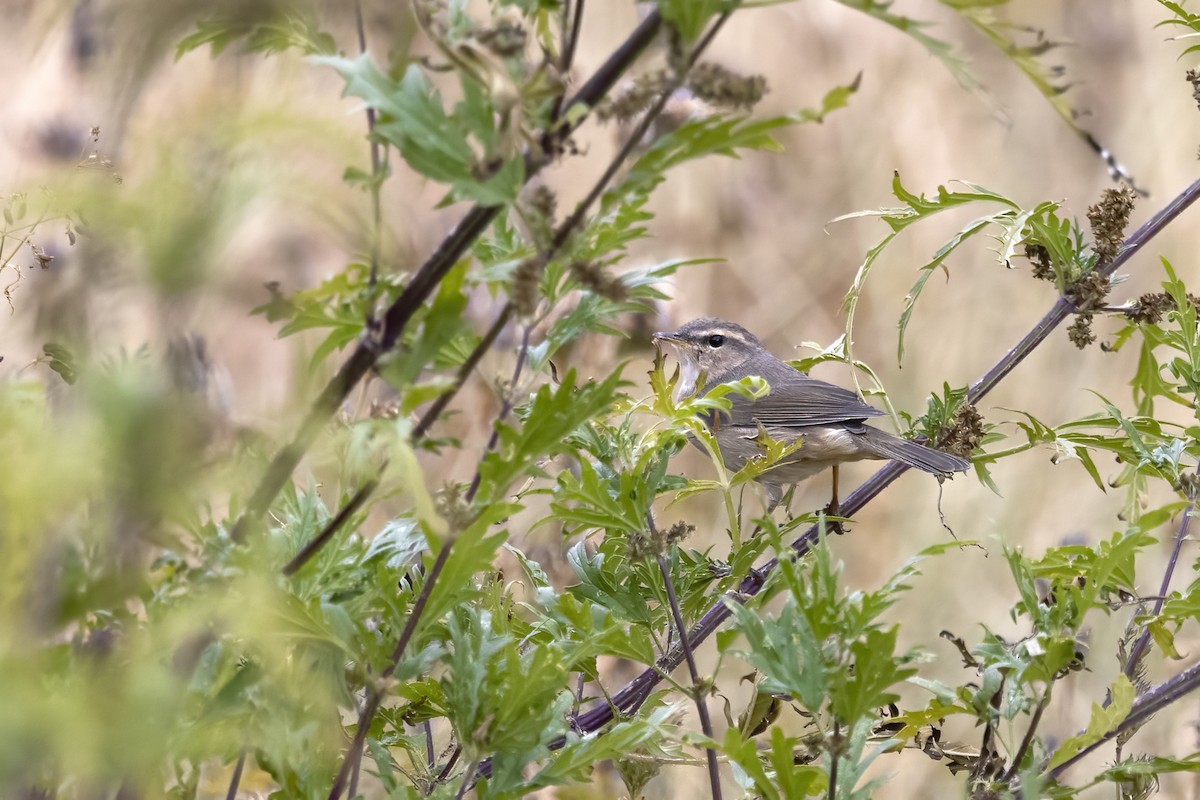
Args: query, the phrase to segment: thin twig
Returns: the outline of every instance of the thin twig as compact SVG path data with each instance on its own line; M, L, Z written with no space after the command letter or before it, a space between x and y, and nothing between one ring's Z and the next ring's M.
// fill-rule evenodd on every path
M243 750L240 754L234 768L226 795L226 800L236 800L242 776L246 758L246 752Z
M454 539L447 538L428 573L417 599L409 613L406 625L394 649L387 666L373 684L368 687L366 700L359 714L354 739L344 755L343 762L328 796L329 800L339 800L354 763L361 756L369 727L382 701L387 683L396 670L408 644L414 633L433 588L449 556Z
M565 43L560 68L565 79L572 67L580 36L581 24L584 11L584 0L576 0L570 19L570 33ZM567 3L568 8L571 3Z
M406 626L394 650L388 665L374 685L368 688L367 699L359 716L354 740L346 752L342 766L329 796L329 800L339 800L348 765L361 757L367 731L377 713L383 697L385 686L397 667L427 602L433 587L444 566L454 539L447 538L433 566L427 575L419 597L409 614ZM512 391L520 377L527 356L531 331L527 325L514 370L510 390L493 424L493 434L484 453L481 457L470 487L465 497L467 504L472 502L481 482L483 458L493 450L498 440L499 424L505 420L512 408ZM469 774L474 775L474 765Z
M435 784L440 784L446 780L456 763L461 754L461 745L456 745L447 762L435 779Z
M382 223L380 194L381 186L382 160L380 150L380 143L375 134L377 117L375 109L368 105L365 110L368 125L371 165L371 196L373 220L371 233L369 287L373 289L377 284L378 269L380 254ZM355 0L355 10L357 34L360 53L365 54L367 49L365 28L361 4L361 0Z
M461 389L482 358L491 347L501 331L511 318L513 308L511 302L507 302L492 325L461 366L451 387L444 393L434 400L413 429L412 438L414 442L422 440L432 425Z
M518 382L527 359L532 331L532 324L527 324L524 329L522 340L510 382L495 421L492 427L492 432L485 448L483 457L492 452L498 444L500 424L505 421L511 412ZM465 497L467 504L473 502L482 480L482 455L477 469Z
M564 3L562 22L562 34L563 39L559 70L564 86L569 80L571 70L580 35L580 29L584 8L584 0L577 0L573 9L570 0ZM555 98L550 115L551 126L547 133L543 144L548 145L551 136L555 127L561 118L561 113L565 92Z
M463 780L455 797L455 800L462 800L467 790L473 781L477 768L477 762L473 762L464 773Z
M687 641L686 629L677 597L671 577L669 564L665 555L659 553L657 560L663 579L668 601L675 627L678 632L692 684L690 692L697 707L702 732L710 741L714 739L714 733L693 652ZM714 800L722 800L718 761L715 749L711 746L705 746L706 756L712 796ZM652 515L648 511L646 517L653 541L659 542L663 539L656 530Z
M422 725L425 737L426 745L427 768L431 773L436 765L436 756L434 746L431 720L426 720Z
M393 347L413 316L453 266L494 220L503 207L478 204L471 209L418 270L384 315L383 329L379 336L362 340L316 399L292 441L276 454L247 503L245 510L229 532L235 543L244 541L250 527L263 516L321 430L350 392L375 365L379 357ZM662 24L660 13L654 9L568 103L566 118L571 121L558 134L565 137L575 129L656 36ZM545 165L540 158L526 158L525 182L531 179Z
M1009 768L1002 779L1002 783L1010 783L1015 777L1020 769L1020 765L1031 746L1044 711L1048 707L1051 696L1052 682L1044 692L1032 716L1027 730Z
M830 751L830 757L831 761L829 775L828 800L836 800L836 796L838 776L838 750L840 735L840 727L836 717L833 721L833 741L835 746Z
M1196 504L1194 496L1184 512L1183 518L1176 536L1171 554L1164 573L1159 592L1154 604L1153 615L1157 616L1161 611L1169 590L1171 580L1180 555L1183 544L1187 540L1191 518L1196 509ZM1151 638L1150 628L1147 624L1131 650L1123 671L1125 675L1132 680Z
M378 479L371 478L365 482L320 532L303 547L282 569L282 574L286 576L293 575L313 557L330 541L332 537L363 504L379 484Z
M494 323L460 368L453 385L433 402L414 428L412 434L412 444L421 441L446 406L458 393L471 373L494 342L499 333L510 318L512 309L511 303L507 303ZM372 479L364 484L337 513L331 522L312 540L283 569L283 575L291 575L330 541L332 535L369 497L379 485L378 479Z

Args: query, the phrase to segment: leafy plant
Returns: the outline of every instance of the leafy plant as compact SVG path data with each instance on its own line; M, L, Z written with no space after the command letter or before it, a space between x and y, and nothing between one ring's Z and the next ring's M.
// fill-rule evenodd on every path
M1 585L0 790L20 797L235 797L241 789L280 798L523 796L550 787L579 787L612 766L633 797L661 770L704 768L713 797L732 788L761 797L867 798L887 791L880 772L926 756L945 764L972 797L1069 797L1108 782L1125 796L1146 796L1162 774L1197 770L1198 753L1130 755L1137 729L1198 686L1195 666L1153 687L1146 665L1184 660L1176 643L1200 618L1200 581L1170 588L1199 490L1200 304L1166 258L1162 290L1117 307L1107 301L1115 273L1200 195L1195 184L1135 233L1125 234L1137 191L1113 188L1086 212L1086 226L1065 202L1023 203L972 183L922 194L892 178L898 207L841 216L880 218L890 230L865 256L845 295L846 336L794 364L848 363L909 434L973 460L978 479L999 494L994 464L1036 448L1078 465L1086 490L1111 494L1120 525L1092 543L1067 543L1036 554L1005 546L1011 630L983 622L969 633L936 630L906 615L904 595L978 541L924 547L877 587L856 587L830 543L823 513L755 516L754 480L804 444L757 439L763 453L736 472L726 469L706 418L771 388L756 375L683 399L660 354L641 385L641 355L591 374L568 363L579 342L616 336L668 298L669 280L715 255L632 264L678 169L703 159L777 153L781 131L807 123L835 124L860 82L826 88L816 108L758 116L766 81L707 61L709 46L744 4L722 0L663 0L578 87L572 83L585 6L576 2L417 3L408 42L369 53L361 8L354 56L317 7L289 3L211 10L176 45L176 53L298 54L364 108L370 169L345 168L346 188L366 194L370 229L342 270L253 308L284 337L313 336L302 373L310 410L273 433L238 431L220 413L218 377L200 340L179 336L161 360L148 348L120 359L92 351L86 334L40 343L36 380L15 370L0 384L0 448L12 458L0 487ZM897 409L876 370L852 350L859 306L882 253L918 221L979 203L990 204L921 265L899 315L898 360L929 277L990 235L996 260L1015 275L1023 262L1052 288L1053 306L1025 337L971 386L944 384L920 416ZM104 220L103 246L129 241L160 319L203 286L225 222L254 196L239 185L191 185L192 163L172 183L198 189L180 204L147 190L117 202L100 190L48 192L36 213L23 191L5 198L0 272L17 271L5 294L14 305L22 250L47 268L31 237L52 221ZM1090 414L1058 421L1017 408L986 420L979 402L1066 319L1080 348L1105 316L1120 321L1106 351L1137 348L1129 399L1092 394ZM384 208L399 177L432 187L455 226L421 265L406 269L384 244ZM1043 59L1049 41L1018 47L990 2L945 2L1012 60L1075 134L1089 140ZM1116 670L1072 735L1055 740L1042 729L1047 712L1084 671L1104 669L1086 634L1100 618L1124 620ZM618 122L619 143L565 216L541 175L593 157L573 136L596 118ZM957 48L883 2L841 2L914 38L974 92L984 92ZM508 374L483 397L484 437L452 424L480 362L499 353ZM841 514L854 516L905 470L892 462L841 502ZM1153 545L1168 531L1175 543L1156 595L1145 590ZM960 682L928 675L941 639L962 659ZM1083 776L1066 770L1115 741L1115 760ZM693 444L711 463L711 472L685 474L674 457ZM58 408L42 387L57 380L71 401ZM1164 2L1175 24L1195 25L1181 6ZM693 499L711 499L715 514L695 519ZM683 116L666 112L681 95L697 103ZM466 471L443 483L438 458ZM974 744L951 741L949 730L971 730Z

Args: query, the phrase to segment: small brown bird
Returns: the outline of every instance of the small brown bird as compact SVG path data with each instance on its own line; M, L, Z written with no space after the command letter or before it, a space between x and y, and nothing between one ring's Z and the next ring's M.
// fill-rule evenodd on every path
M731 411L712 416L709 421L726 467L734 472L764 451L756 440L764 429L773 440L791 443L803 436L803 445L757 479L766 487L769 509L776 507L786 488L832 466L834 491L829 513L837 514L837 468L840 463L867 459L894 460L943 477L969 468L968 461L866 425L865 419L883 414L846 389L810 377L769 353L757 338L740 325L711 317L693 320L673 332L656 332L653 340L673 345L682 369L674 398L677 403L695 393L700 375L708 376L701 394L715 386L749 376L762 377L770 386L769 394L757 400L731 394Z

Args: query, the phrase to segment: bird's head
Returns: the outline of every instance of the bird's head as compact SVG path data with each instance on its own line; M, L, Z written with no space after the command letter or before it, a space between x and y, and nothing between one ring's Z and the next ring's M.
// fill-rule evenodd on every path
M765 351L756 337L740 325L715 318L707 317L690 321L675 331L654 333L655 344L666 342L675 349L681 368L681 377L676 389L677 399L688 396L696 390L696 383L701 373L706 374L709 380L727 380L753 373L750 362L756 355Z

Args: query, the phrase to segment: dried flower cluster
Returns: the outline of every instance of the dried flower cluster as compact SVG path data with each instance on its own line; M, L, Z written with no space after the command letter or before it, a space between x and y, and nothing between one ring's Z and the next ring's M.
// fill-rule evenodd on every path
M1145 293L1132 306L1125 311L1127 318L1136 323L1158 324L1166 313L1177 308L1173 298L1165 293ZM1200 311L1200 297L1190 293L1186 296L1193 307Z
M955 411L950 423L940 431L936 441L938 449L966 458L979 446L985 433L983 419L974 404L964 402Z
M703 62L692 68L688 75L687 86L698 98L718 107L733 109L750 110L762 99L768 89L765 77L761 75L742 76L714 62Z
M1049 252L1045 247L1039 244L1026 244L1024 256L1033 265L1033 277L1040 280L1053 281L1055 276Z
M1099 257L1098 265L1110 263L1116 256L1124 240L1125 232L1136 198L1135 192L1127 186L1123 185L1118 188L1112 188L1104 190L1100 202L1088 208L1087 216L1090 223L1094 240L1094 248Z
M689 70L683 85L694 99L713 107L732 110L750 110L765 96L768 87L765 77L761 75L744 76L714 62L701 62ZM670 69L659 69L640 75L613 97L600 104L596 112L601 120L615 119L626 124L644 111L663 93L671 91L679 85Z
M557 197L551 189L542 183L528 190L523 196L521 206L534 243L540 251L550 248L556 223Z
M623 301L627 296L626 286L618 278L607 273L600 264L588 261L573 261L569 266L570 273L586 290L610 300L618 302Z
M514 308L519 316L528 318L533 316L541 296L540 281L545 269L546 262L541 253L527 258L518 265L513 274L511 286L511 297Z
M671 82L670 73L664 68L639 75L613 96L600 103L596 110L597 117L604 122L613 119L626 123L648 108L657 97L670 88Z

